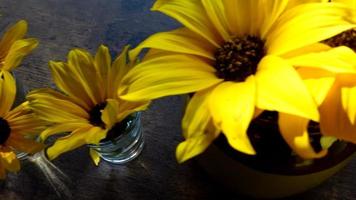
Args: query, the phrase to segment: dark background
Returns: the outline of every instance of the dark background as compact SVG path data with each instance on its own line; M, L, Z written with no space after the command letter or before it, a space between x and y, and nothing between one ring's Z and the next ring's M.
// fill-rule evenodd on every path
M109 199L224 199L247 199L230 193L209 178L195 162L191 161L181 165L177 164L175 157L175 148L181 140L180 122L183 112L183 98L178 96L161 99L154 102L147 111L143 113L143 129L146 143L144 151L137 159L126 165L111 165L103 161L98 168L92 164L88 154L88 149L84 147L72 152L63 155L53 163L67 175L69 179L62 179L71 193L67 195L57 185L57 190L64 193L59 196L42 173L33 163L23 162L22 171L17 175L10 174L7 180L0 182L0 200L70 199L90 199L94 200ZM28 88L53 87L47 65L49 60L65 60L68 51L74 47L79 47L87 49L93 53L100 44L105 44L109 46L115 56L125 44L129 43L134 46L154 32L169 30L179 26L175 21L159 13L149 11L154 0L15 0L0 0L0 29L3 33L5 28L21 19L26 19L29 24L28 36L40 39L40 46L29 56L25 60L20 68L16 70L18 77L22 79ZM308 192L288 199L356 199L356 158L342 171L320 186Z

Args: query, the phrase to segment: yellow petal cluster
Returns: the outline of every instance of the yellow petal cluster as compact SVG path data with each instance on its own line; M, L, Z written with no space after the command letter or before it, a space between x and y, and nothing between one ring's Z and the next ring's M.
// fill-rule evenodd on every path
M44 140L51 136L56 135L62 136L57 139L54 144L47 149L47 154L50 159L54 159L61 154L79 147L86 144L97 144L106 137L107 132L116 124L132 113L145 109L148 105L149 101L131 102L119 99L117 91L123 94L126 92L122 88L122 79L127 73L132 66L127 57L128 45L114 61L112 62L108 47L101 45L94 56L85 50L81 49L74 49L68 52L68 62L60 62L50 61L49 65L53 79L60 92L53 89L47 88L38 89L31 92L27 97L30 102L31 107L41 119L50 123L49 127L41 133L41 139ZM98 117L102 124L96 124L91 121L91 111L99 106L98 113L102 113ZM99 155L91 151L90 154L95 164L99 163ZM101 109L100 105L105 105Z

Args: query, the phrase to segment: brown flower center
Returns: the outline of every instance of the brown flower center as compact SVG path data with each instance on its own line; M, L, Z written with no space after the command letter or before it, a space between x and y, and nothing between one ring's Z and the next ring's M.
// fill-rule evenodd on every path
M339 34L331 38L324 41L324 43L332 47L342 46L346 46L356 51L356 30L351 29L351 30L346 31Z
M90 112L89 110L89 121L92 125L97 126L104 128L105 128L105 124L102 120L101 117L102 113L101 112L105 107L107 103L105 102L103 103L101 103L94 106Z
M0 145L2 145L6 142L10 135L11 131L11 129L8 123L5 119L1 118L0 119Z
M256 73L258 64L265 54L264 41L259 38L254 36L247 35L242 37L236 37L233 39L224 43L215 53L215 57L216 61L214 66L217 71L216 73L218 77L228 81L242 82L249 76Z

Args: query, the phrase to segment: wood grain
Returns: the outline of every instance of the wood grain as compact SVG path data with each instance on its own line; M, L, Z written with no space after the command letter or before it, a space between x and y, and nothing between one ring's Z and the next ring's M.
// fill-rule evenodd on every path
M70 181L65 181L73 197L58 196L55 191L34 164L27 162L23 163L23 170L17 175L10 175L6 181L0 183L0 200L74 199L86 199L90 200L111 199L218 199L246 199L224 189L208 177L197 164L192 161L179 165L175 159L175 147L182 140L180 128L180 122L183 111L183 97L176 96L162 99L155 101L143 115L143 126L146 144L142 155L127 165L113 165L103 162L97 168L92 164L88 154L88 149L84 147L64 155L53 162L67 175ZM26 58L21 67L16 70L18 75L29 88L53 87L47 65L49 60L64 60L68 51L75 47L89 49L92 53L102 43L110 46L113 55L117 54L124 45L128 43L134 46L152 33L167 30L178 27L177 23L162 14L150 12L149 9L154 0L88 0L84 1L70 0L0 0L0 30L4 30L8 26L20 19L26 19L29 23L29 36L39 38L40 46L34 53ZM320 186L308 192L288 199L317 199L321 200L344 199L356 199L356 158L342 171Z

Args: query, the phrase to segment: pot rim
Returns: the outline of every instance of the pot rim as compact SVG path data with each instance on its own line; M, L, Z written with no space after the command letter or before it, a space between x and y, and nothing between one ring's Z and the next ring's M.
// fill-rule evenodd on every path
M352 143L341 141L335 142L331 148L330 146L328 153L325 157L318 159L311 160L311 164L301 166L297 166L286 168L286 166L277 166L270 163L259 163L256 157L249 155L241 153L234 149L227 143L226 139L223 141L216 139L212 145L216 146L220 150L228 157L231 159L255 170L265 173L280 175L286 175L290 176L311 174L326 170L331 168L347 159L352 155L356 154L356 145Z

